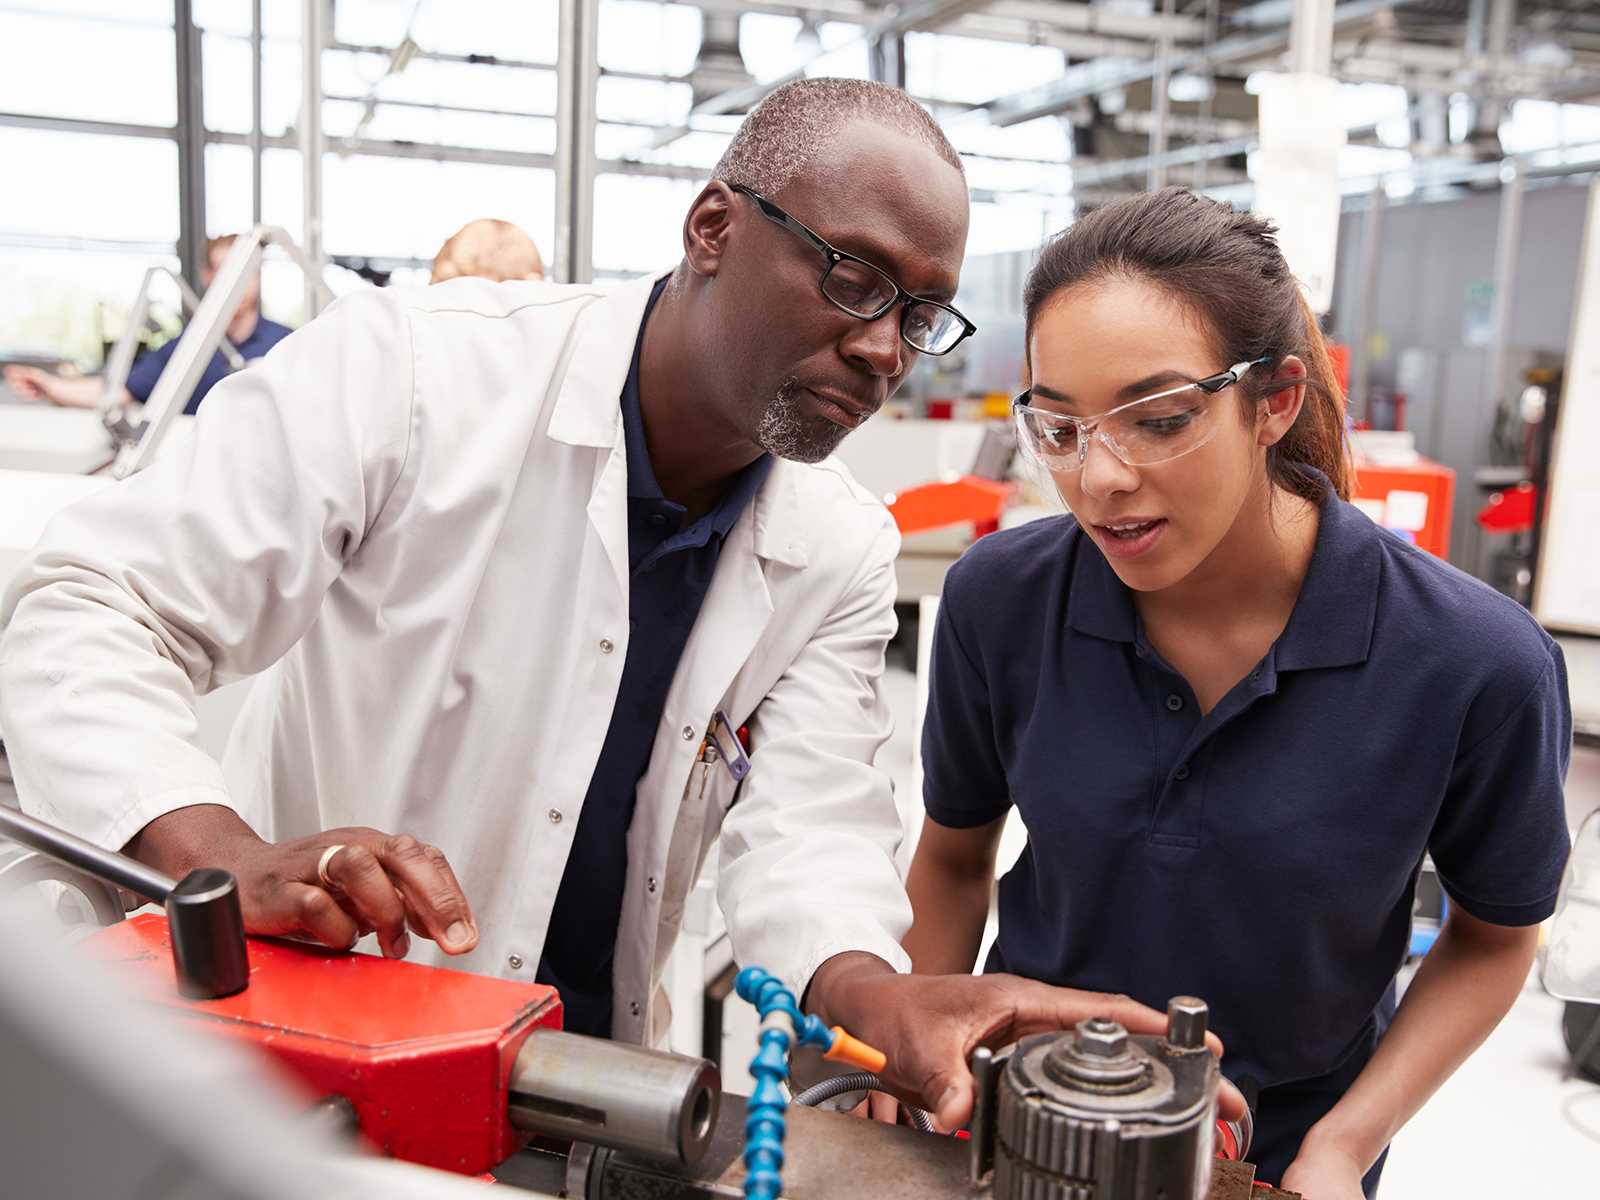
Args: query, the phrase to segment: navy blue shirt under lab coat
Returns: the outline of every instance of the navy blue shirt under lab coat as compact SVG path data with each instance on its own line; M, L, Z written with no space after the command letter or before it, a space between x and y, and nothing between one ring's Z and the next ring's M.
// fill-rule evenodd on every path
M135 361L129 371L125 386L134 399L143 404L149 399L161 374L176 349L179 339L175 337L156 350L143 352ZM247 339L235 344L235 348L247 362L261 357L292 332L289 328L258 316L255 328ZM210 389L230 373L226 362L219 351L214 353L184 409L185 414L193 415Z
M627 869L627 838L638 782L646 770L668 690L712 579L724 539L765 480L773 460L764 455L731 479L717 507L684 528L685 507L665 499L652 470L641 412L638 379L644 327L642 323L621 400L628 478L630 580L629 585L630 638L611 722L584 801L577 830L554 905L537 978L561 991L564 1029L608 1038L612 1019L612 966ZM646 323L666 280L657 283L645 313Z
M1558 646L1519 605L1378 527L1351 505L1324 498L1313 557L1288 625L1260 663L1204 717L1189 686L1147 642L1129 590L1069 515L983 537L949 573L939 614L922 748L927 812L941 826L978 827L1018 807L1029 837L1022 859L999 883L999 937L986 967L1062 985L1122 992L1161 1010L1178 993L1204 997L1227 1048L1224 1071L1271 1085L1351 1079L1388 1021L1383 1004L1407 949L1414 881L1428 851L1453 902L1475 917L1505 926L1536 924L1552 912L1569 847L1562 792L1572 733L1564 663Z

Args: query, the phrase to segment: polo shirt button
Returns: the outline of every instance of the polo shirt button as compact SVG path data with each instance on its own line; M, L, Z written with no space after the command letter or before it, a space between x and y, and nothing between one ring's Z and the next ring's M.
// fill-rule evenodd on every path
M1190 770L1187 764L1183 764L1178 766L1174 773L1174 778L1179 781L1186 780L1190 774Z
M695 731L693 727L685 725L681 732L682 739L686 741L693 741L695 736Z
M1184 703L1183 698L1179 695L1174 693L1168 695L1165 702L1168 709L1173 712L1179 712L1183 707Z
M601 652L608 655L612 653L614 649L614 643L608 638L603 638L599 641L598 645Z
M547 813L548 820L553 824L560 824L563 819L563 814L561 810L557 808L550 808Z
M521 970L525 962L520 955L513 953L508 956L508 963L511 968L515 970Z

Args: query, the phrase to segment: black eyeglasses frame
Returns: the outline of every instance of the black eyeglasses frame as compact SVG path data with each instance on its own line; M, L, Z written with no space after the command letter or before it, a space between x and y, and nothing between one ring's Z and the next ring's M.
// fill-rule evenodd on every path
M730 189L753 200L766 218L790 231L823 255L825 262L817 284L823 298L840 311L864 321L876 321L898 304L903 306L900 331L902 340L917 353L933 356L945 356L978 330L976 325L951 305L910 293L885 271L869 261L837 248L779 206L751 188L738 184L729 184ZM865 313L854 310L834 299L826 290L826 283L836 266L846 261L857 263L883 278L894 290L893 295L873 312ZM906 333L906 320L914 305L926 305L950 314L961 323L964 332L943 350L928 349L913 342Z

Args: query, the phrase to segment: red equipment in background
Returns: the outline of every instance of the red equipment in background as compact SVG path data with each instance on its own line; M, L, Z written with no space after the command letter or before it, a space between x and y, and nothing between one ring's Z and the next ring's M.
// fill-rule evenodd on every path
M250 984L243 992L218 1000L187 1000L173 986L171 944L166 919L146 913L93 934L86 942L137 991L193 1021L267 1053L308 1089L310 1099L341 1096L352 1104L364 1136L387 1155L457 1173L483 1174L504 1161L527 1140L508 1120L509 1084L517 1053L534 1028L560 1029L562 1009L554 989L357 954L338 953L281 941L249 938Z
M1356 464L1353 500L1381 525L1399 532L1410 534L1419 547L1441 558L1448 558L1454 487L1454 471L1424 458L1405 466L1385 466L1357 460Z
M975 538L997 530L1003 510L1014 488L1009 484L969 475L952 482L923 484L899 493L887 504L901 535L907 535L967 522L973 523Z

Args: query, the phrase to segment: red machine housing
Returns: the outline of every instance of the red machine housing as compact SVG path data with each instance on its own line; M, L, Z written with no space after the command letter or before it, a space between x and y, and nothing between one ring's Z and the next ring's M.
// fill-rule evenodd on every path
M483 1174L513 1154L526 1139L508 1120L508 1086L517 1051L535 1027L561 1028L561 1005L554 989L358 954L334 953L296 943L250 938L250 984L244 991L221 1000L189 1000L176 991L166 919L149 913L100 931L86 941L134 990L209 1028L264 1051L309 1090L309 1099L338 1095L352 1104L365 1137L385 1153L410 1162L467 1174Z

